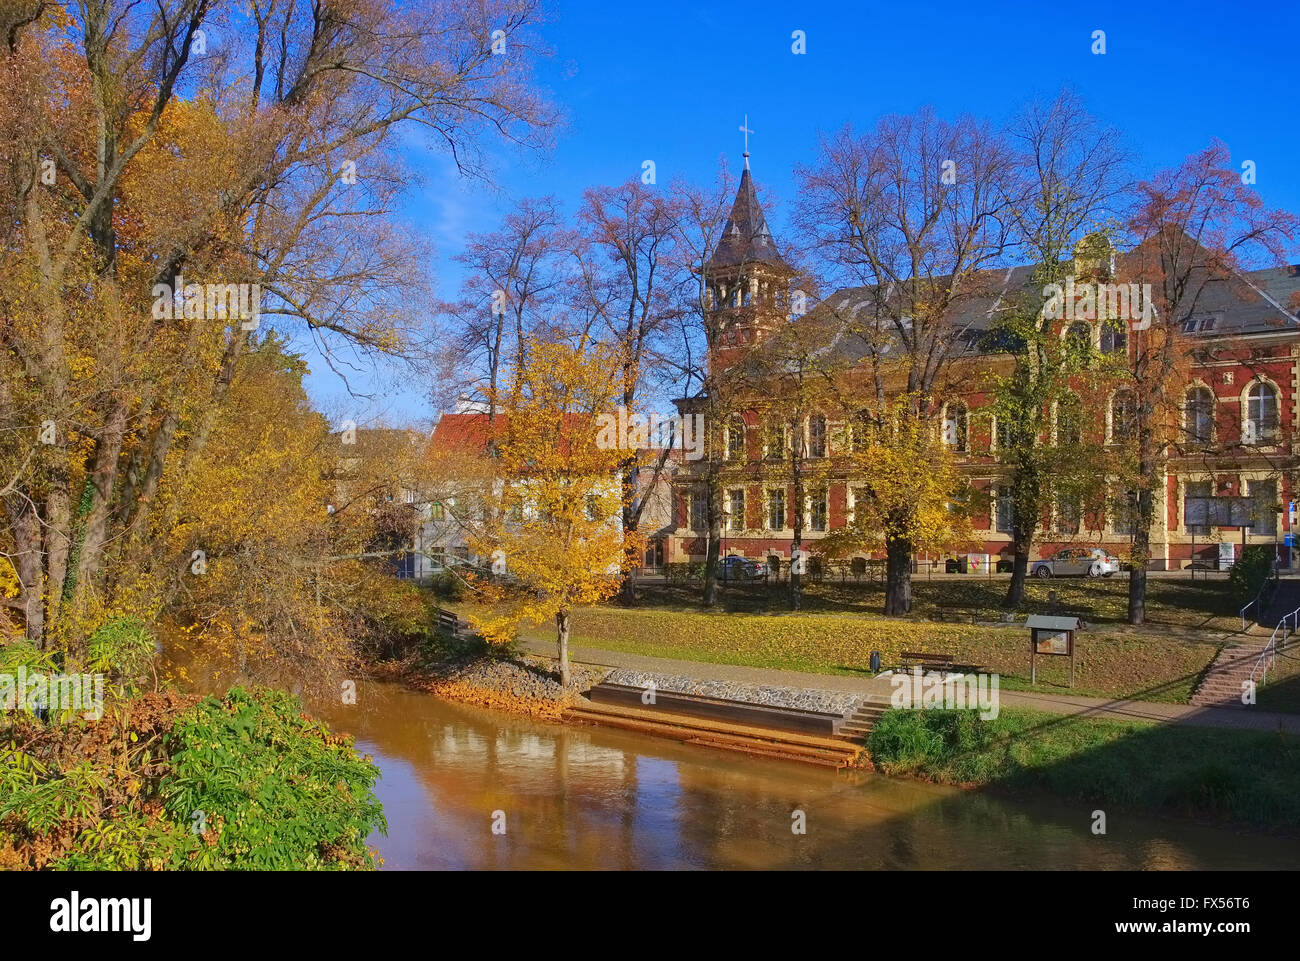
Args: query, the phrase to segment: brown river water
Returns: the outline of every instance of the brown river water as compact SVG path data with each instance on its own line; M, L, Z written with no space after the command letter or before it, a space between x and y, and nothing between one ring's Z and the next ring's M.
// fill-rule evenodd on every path
M360 683L355 705L310 705L313 714L356 737L358 749L371 755L384 773L376 786L390 829L369 839L389 869L1018 869L1279 869L1300 867L1300 841L1109 811L1106 836L1093 836L1090 805L1043 799L1013 799L872 774L845 774L795 763L755 758L609 729L544 724L450 703L391 684ZM795 811L803 811L806 834L792 832Z

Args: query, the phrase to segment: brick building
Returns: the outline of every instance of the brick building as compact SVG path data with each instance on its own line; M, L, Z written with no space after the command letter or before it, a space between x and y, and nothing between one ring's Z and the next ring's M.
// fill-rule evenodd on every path
M1247 272L1206 286L1195 315L1181 327L1191 365L1185 396L1176 400L1182 419L1182 440L1162 462L1163 483L1155 494L1151 570L1182 569L1195 562L1217 568L1223 543L1238 553L1244 543L1275 545L1281 565L1300 566L1300 552L1290 546L1300 420L1300 265ZM1011 508L1005 472L999 465L997 420L980 388L980 371L1010 367L1011 358L996 328L1000 304L1030 283L1032 267L1008 269L984 296L964 302L951 327L960 336L949 365L952 376L935 424L978 494L972 524L982 551L996 560L1011 558ZM717 332L709 360L723 378L765 334L787 323L804 323L826 308L841 318L868 304L870 289L838 290L803 319L789 284L795 273L782 257L760 209L747 161L731 214L709 266L712 325ZM710 429L710 458L722 475L724 521L720 552L762 559L790 559L794 503L788 465L780 466L790 438L774 436L760 413L749 412ZM815 553L817 539L846 524L853 510L853 477L836 469L836 457L850 441L851 427L813 412L803 420L804 447L826 481L804 498L804 545ZM1084 514L1076 505L1054 503L1040 520L1034 557L1045 556L1065 546L1102 546L1121 556L1128 554L1133 529L1120 496L1105 509ZM709 544L702 465L681 464L674 477L675 526L658 533L666 562L703 561ZM1187 524L1184 512L1187 497L1244 497L1250 524ZM1130 350L1129 327L1091 319L1061 323L1059 336L1085 339L1099 353ZM1105 420L1106 442L1113 442L1131 399L1121 388L1105 397L1079 398ZM826 333L828 351L854 349L831 326ZM683 412L703 408L698 398L677 402Z

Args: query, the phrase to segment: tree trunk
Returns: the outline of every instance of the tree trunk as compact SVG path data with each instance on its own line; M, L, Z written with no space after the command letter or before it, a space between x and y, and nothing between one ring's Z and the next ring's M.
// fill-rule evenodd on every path
M71 544L71 513L66 474L60 470L53 486L46 498L45 556L46 560L45 609L44 628L41 647L48 646L49 634L56 624L60 611L66 578Z
M39 520L32 505L27 499L12 495L4 500L15 544L13 563L21 585L20 599L24 610L26 638L38 645L42 644L45 625L44 611L42 551Z
M1145 617L1145 598L1147 569L1150 558L1150 537L1153 520L1153 495L1151 484L1157 476L1154 442L1151 426L1152 412L1150 402L1144 400L1137 408L1138 482L1134 539L1132 549L1128 604L1128 623L1135 626L1143 624Z
M1145 595L1147 579L1147 568L1150 557L1151 506L1152 496L1150 490L1143 489L1138 492L1137 505L1137 520L1132 552L1128 604L1128 624L1137 626L1145 622Z
M910 612L912 601L911 568L912 546L910 540L900 539L892 539L887 542L887 557L886 590L884 613L888 616L904 615Z
M1030 549L1028 540L1023 541L1016 537L1014 545L1013 566L1011 579L1004 605L1007 609L1016 609L1023 603Z
M718 599L718 586L717 582L722 528L721 523L721 496L720 483L716 470L711 470L709 477L709 485L706 500L709 529L709 538L706 555L702 601L705 607L714 607Z
M561 686L568 688L571 678L568 651L568 643L570 631L570 615L568 609L561 609L556 614L558 654L558 661Z

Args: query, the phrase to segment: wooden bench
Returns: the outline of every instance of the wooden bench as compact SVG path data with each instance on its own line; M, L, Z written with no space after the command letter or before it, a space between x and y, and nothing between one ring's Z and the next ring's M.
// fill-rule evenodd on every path
M446 631L454 635L459 631L460 622L458 616L453 612L440 608L436 608L437 628L441 631Z
M949 653L921 652L902 652L901 657L901 664L903 668L910 668L916 666L940 669L947 671L953 667L953 655Z

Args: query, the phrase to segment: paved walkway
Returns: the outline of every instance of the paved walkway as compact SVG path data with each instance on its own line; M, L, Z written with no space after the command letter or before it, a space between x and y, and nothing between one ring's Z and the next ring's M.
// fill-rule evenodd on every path
M1173 723L1220 728L1277 731L1300 735L1300 715L1258 711L1253 708L1215 708L1122 699L1109 699L1050 693L1037 693L1000 690L1000 705L1068 715ZM661 658L571 645L570 656L573 661L593 665L691 677L702 680L715 680L831 691L854 692L877 698L889 698L892 689L889 677L835 675ZM522 647L531 654L554 657L554 642L525 641Z

